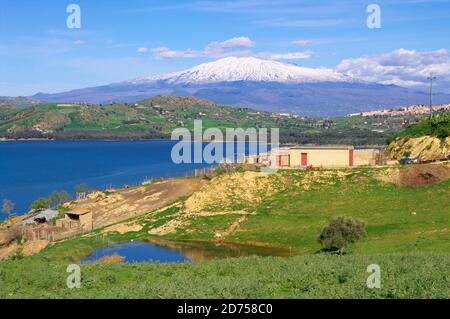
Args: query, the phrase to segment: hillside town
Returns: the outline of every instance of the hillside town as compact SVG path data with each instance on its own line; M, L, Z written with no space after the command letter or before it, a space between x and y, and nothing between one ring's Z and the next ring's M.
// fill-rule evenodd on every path
M414 115L429 114L431 109L433 113L438 113L443 112L450 111L450 104L443 104L441 105L435 105L430 108L430 106L422 105L413 105L405 107L394 108L363 112L349 114L348 117L362 116L366 117L379 116L395 116Z

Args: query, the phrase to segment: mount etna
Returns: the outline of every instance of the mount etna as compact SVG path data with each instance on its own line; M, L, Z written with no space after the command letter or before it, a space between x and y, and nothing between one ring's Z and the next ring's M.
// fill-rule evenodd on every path
M135 79L129 81L53 94L39 93L31 97L36 100L47 102L93 103L102 104L116 102L135 102L156 95L192 96L213 101L222 105L245 107L266 111L325 117L337 116L389 107L406 106L414 104L427 104L429 100L429 93L393 85L386 85L359 80L327 68L306 68L298 65L260 59L252 57L227 57L213 62L201 64L184 71ZM437 104L450 103L450 94L435 93L432 100Z

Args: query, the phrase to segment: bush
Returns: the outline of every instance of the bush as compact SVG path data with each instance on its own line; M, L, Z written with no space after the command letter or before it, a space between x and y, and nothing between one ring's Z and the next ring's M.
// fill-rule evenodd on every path
M343 255L345 249L349 243L354 243L359 239L366 234L365 227L365 222L361 220L356 220L350 217L339 216L334 218L330 221L329 225L324 228L323 229L318 238L319 243L327 250L336 251L339 255Z
M31 209L36 210L38 210L47 207L51 204L51 201L48 199L44 198L40 198L36 200L31 204Z
M3 244L5 244L7 245L14 241L20 242L20 241L22 238L22 226L18 225L13 225L9 227L5 229L5 230L3 233Z
M449 136L450 136L450 129L446 127L440 126L442 127L437 128L436 131L436 136L439 138L445 138Z

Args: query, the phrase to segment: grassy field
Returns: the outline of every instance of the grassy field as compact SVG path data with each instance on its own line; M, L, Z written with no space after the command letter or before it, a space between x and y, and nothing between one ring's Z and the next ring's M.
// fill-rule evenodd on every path
M251 257L212 261L189 264L142 264L126 265L114 264L82 265L82 285L80 289L68 289L66 283L68 263L51 262L43 257L36 256L20 261L0 262L0 298L450 298L450 263L449 254L435 254L417 253L408 254L336 257L332 255L317 255L286 258L276 257ZM381 269L381 289L369 289L365 283L370 274L366 271L369 264L378 264Z
M289 183L289 187L282 187L275 195L265 197L256 205L252 202L241 201L233 210L243 209L256 212L236 231L226 238L227 241L246 242L290 248L297 254L310 254L318 252L321 248L317 241L317 237L321 230L333 216L343 215L363 219L367 225L367 236L350 248L352 253L365 254L427 251L431 252L448 251L450 246L450 179L438 184L421 187L410 187L381 182L373 177L382 170L368 168L348 171L334 170L319 172L285 171L278 173ZM226 229L239 215L220 215L212 217L195 217L192 223L182 228L177 233L166 237L181 239L213 239L216 231ZM219 205L215 210L220 211L227 208ZM235 191L240 192L237 184ZM310 183L302 184L307 179Z
M211 181L207 193L213 198L201 197L206 202L213 202L214 206L202 205L203 211L223 213L209 216L182 213L188 200L182 199L178 204L157 213L151 212L132 221L143 226L141 230L124 234L111 233L107 235L76 238L48 247L38 254L30 257L0 263L0 297L142 297L155 298L178 297L280 297L297 298L302 297L345 298L450 298L450 180L427 186L401 186L380 181L377 177L381 175L389 177L395 173L388 168L361 168L351 170L283 171L263 178L275 188L266 187L256 188L253 194L251 180L240 180L242 173L221 176ZM133 239L151 238L148 232L175 219L183 221L175 232L163 234L161 238L183 240L214 240L216 233L227 229L240 217L239 210L253 212L239 228L225 237L224 241L279 247L291 250L295 257L255 257L199 262L191 264L83 265L83 288L78 290L68 290L65 285L65 267L88 255L96 248L106 245L105 241L118 242ZM367 225L367 236L347 249L347 255L340 257L322 252L316 237L333 216L344 215L363 219ZM365 284L367 266L373 263L380 264L382 272L382 289L369 290Z

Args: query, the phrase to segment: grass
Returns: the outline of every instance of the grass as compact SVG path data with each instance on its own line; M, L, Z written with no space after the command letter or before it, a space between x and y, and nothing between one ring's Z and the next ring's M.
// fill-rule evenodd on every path
M48 247L39 254L14 261L0 262L0 298L26 297L77 298L169 298L356 298L450 298L450 222L448 215L450 208L450 180L430 186L412 188L383 183L373 177L380 171L372 167L350 170L333 170L316 172L302 171L282 171L270 178L284 178L287 186L265 198L259 203L240 201L239 208L257 212L226 238L227 242L248 243L290 248L296 256L290 258L272 257L251 257L182 264L82 265L83 285L80 290L70 290L65 287L66 269L68 264L77 262L97 248L112 242L149 237L148 230L160 226L179 214L181 200L165 210L138 217L142 230L121 235L117 233L102 236L78 237ZM343 257L322 253L316 238L323 227L335 215L344 215L362 219L367 223L367 236L349 248ZM234 214L192 217L189 223L178 229L176 233L163 236L168 239L213 240L215 232L226 229L241 216ZM382 272L382 289L369 290L365 284L367 266L373 263L380 264ZM228 207L217 206L217 211L226 211ZM306 188L302 182L310 180ZM311 174L317 174L316 178L311 179Z
M353 254L367 254L428 251L433 252L446 252L450 246L450 222L448 215L450 208L450 180L432 186L412 188L383 183L372 177L378 172L373 167L347 171L349 175L345 177L338 177L339 171L329 171L330 176L318 179L312 182L307 191L298 185L311 172L285 171L280 174L292 180L292 185L257 204L256 215L249 215L247 221L241 225L239 229L226 239L231 242L246 242L290 248L297 254L311 254L321 250L316 237L333 216L343 215L363 219L367 225L367 236L350 248ZM168 237L181 238L202 239L213 238L216 230L226 229L239 216L227 215L212 218L204 217L194 219L191 225L181 229L178 233ZM241 202L239 209L245 209L248 204L248 211L254 211L253 203ZM218 207L216 211L226 211L228 207Z
M298 256L289 258L271 257L252 257L200 262L192 264L115 264L82 265L82 284L80 289L67 289L66 284L68 263L46 261L37 256L19 261L0 262L0 298L191 298L450 298L450 261L449 254L414 253L406 254L337 257L333 255ZM381 268L381 289L367 289L366 280L369 275L366 271L369 264L378 264Z

